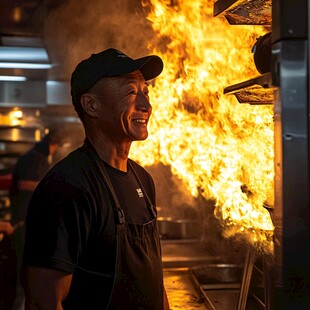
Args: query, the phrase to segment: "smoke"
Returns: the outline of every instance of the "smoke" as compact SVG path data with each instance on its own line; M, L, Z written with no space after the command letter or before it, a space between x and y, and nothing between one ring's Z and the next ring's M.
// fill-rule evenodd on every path
M149 171L153 178L155 183L157 196L157 207L159 211L160 216L167 217L171 217L175 219L194 219L198 217L198 211L201 210L197 207L200 202L197 198L194 197L187 191L183 181L176 176L172 174L170 167L162 164L163 163L159 163L152 166L144 167Z
M97 53L107 48L112 47L119 49L134 58L143 56L148 53L148 44L153 40L154 34L151 24L147 21L144 9L140 0L94 0L90 1L86 0L66 0L56 7L50 9L45 22L44 33L44 38L51 61L56 65L51 74L62 80L68 80L77 63L83 59L88 57L93 53Z

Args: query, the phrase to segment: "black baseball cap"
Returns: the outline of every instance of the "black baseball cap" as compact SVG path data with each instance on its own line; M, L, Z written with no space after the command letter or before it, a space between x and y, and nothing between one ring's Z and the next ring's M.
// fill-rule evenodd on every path
M136 59L131 58L119 50L113 48L109 48L97 54L93 54L88 58L80 62L76 67L72 74L70 83L71 87L71 93L73 104L77 104L79 101L81 96L86 92L99 80L104 77L112 77L125 75L135 71L140 70L145 80L150 80L158 76L163 71L163 61L158 55L151 55Z

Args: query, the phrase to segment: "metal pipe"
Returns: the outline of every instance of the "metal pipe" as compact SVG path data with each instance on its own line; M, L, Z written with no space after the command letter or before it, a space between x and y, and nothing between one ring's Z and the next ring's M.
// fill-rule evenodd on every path
M248 296L249 288L251 280L252 274L255 258L255 249L251 247L249 249L248 247L244 268L242 282L239 296L237 310L245 310Z

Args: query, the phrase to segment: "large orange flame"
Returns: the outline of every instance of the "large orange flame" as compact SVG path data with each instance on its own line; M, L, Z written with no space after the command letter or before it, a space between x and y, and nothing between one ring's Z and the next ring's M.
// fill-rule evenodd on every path
M151 0L151 9L148 17L157 35L157 42L150 47L151 51L162 57L165 65L164 71L156 80L155 86L150 89L153 114L149 127L149 138L141 143L134 143L130 156L145 166L150 166L159 162L171 166L172 173L183 179L190 193L195 196L199 195L216 200L215 216L222 222L226 236L241 235L254 245L272 251L272 242L270 236L274 228L269 213L264 205L273 194L273 106L239 104L234 96L223 94L223 89L227 86L241 82L258 75L254 63L251 49L257 38L267 32L262 26L253 26L229 25L223 17L213 17L213 1L199 0L179 0L176 6L168 5L168 1Z

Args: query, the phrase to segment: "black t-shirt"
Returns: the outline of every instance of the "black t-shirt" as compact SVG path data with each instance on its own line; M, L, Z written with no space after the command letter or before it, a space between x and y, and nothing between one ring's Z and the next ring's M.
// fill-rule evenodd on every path
M142 189L132 170L128 164L127 167L127 172L121 171L111 166L104 162L107 172L110 178L112 184L120 205L125 215L126 222L133 223L143 224L149 222L152 218L150 212L150 206L147 205L147 201Z
M113 283L113 278L115 265L116 245L115 233L116 229L114 206L111 200L111 195L104 182L100 170L89 154L89 150L85 146L72 152L51 169L36 188L29 205L26 226L26 238L24 264L57 269L73 274L73 279L67 303L74 299L75 303L65 309L103 309L107 303ZM141 166L132 162L139 177L153 204L155 205L155 192L154 183L150 175ZM129 205L130 201L124 196L124 200ZM102 306L94 304L101 302Z

